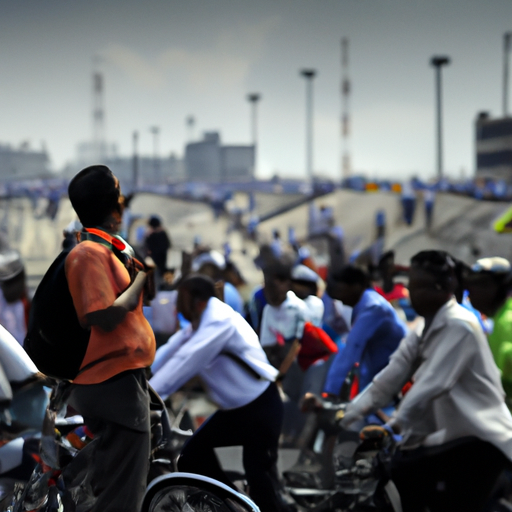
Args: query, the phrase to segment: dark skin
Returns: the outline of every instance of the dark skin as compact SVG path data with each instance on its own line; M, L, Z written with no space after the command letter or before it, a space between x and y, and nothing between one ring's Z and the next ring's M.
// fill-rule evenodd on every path
M364 292L368 288L363 285L358 283L350 284L338 281L329 280L327 292L330 297L334 299L339 300L348 306L353 307L359 302Z
M507 295L499 281L489 274L483 273L479 275L471 275L466 279L465 286L470 295L471 304L480 312L489 317L493 317L506 301Z
M455 280L446 286L441 286L438 282L436 276L422 269L413 266L410 270L409 277L409 289L411 304L417 313L425 318L425 326L428 327L439 310L445 304L452 298L454 289L456 284Z
M301 281L296 281L292 280L291 284L291 288L297 297L303 300L312 295L317 295L317 288L315 283L309 283Z
M199 326L202 315L209 301L207 301L194 298L188 290L183 288L178 288L177 307L178 312L182 314L185 319L191 323L193 330L197 330Z
M264 294L268 304L272 306L277 307L281 305L286 299L287 292L291 289L291 280L289 279L280 277L276 275L264 275Z
M104 309L92 312L85 315L85 328L89 328L96 326L107 332L113 331L117 326L123 322L128 312L133 311L138 305L140 296L143 290L146 279L146 273L141 271L137 275L129 287L114 301L112 305ZM120 194L118 204L113 205L112 213L106 217L100 227L112 236L120 230L122 210L123 198ZM119 189L119 183L116 178L117 186Z

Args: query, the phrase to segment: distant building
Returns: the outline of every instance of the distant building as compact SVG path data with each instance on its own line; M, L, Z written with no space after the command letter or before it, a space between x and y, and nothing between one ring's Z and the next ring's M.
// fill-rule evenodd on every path
M30 149L28 143L24 143L20 147L16 149L9 145L0 144L0 181L6 181L32 179L47 178L53 176L49 169L49 158L45 149L39 151Z
M174 153L165 158L160 158L156 160L152 157L142 156L137 157L137 186L151 185L181 181L185 178L184 163L183 159L178 158ZM104 148L105 157L101 163L109 167L119 180L123 189L128 190L132 189L135 184L134 160L132 156L127 157L118 155L116 144L112 144ZM88 166L98 163L94 157L93 147L91 143L82 143L77 146L77 152L75 160L72 164L67 165L64 171L65 175L70 178L82 169Z
M476 121L476 175L480 177L489 177L497 179L501 179L512 183L512 117L491 119L488 113L480 113Z
M221 145L220 136L218 132L205 132L202 141L187 144L185 150L185 169L186 179L190 181L228 181L236 179L252 179L254 176L254 165L255 149L253 145Z

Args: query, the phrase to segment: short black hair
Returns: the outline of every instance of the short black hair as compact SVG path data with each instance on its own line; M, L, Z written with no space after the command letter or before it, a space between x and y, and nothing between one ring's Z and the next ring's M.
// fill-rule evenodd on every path
M160 218L157 216L154 215L150 217L148 223L150 227L156 228L161 227L162 223Z
M187 290L193 298L205 301L209 300L212 297L216 296L215 289L215 285L213 280L207 276L198 274L194 274L186 277L177 285L177 290Z
M101 225L107 217L119 208L119 203L120 191L113 173L107 166L101 165L94 165L86 168L79 172L71 181L68 188L68 193L70 201L81 222L84 227L92 227Z
M458 279L457 277L458 269L456 260L450 254L445 251L435 250L426 250L418 253L411 258L411 268L415 268L420 269L434 277L437 284L447 291L453 291L457 285Z
M285 256L281 256L268 263L263 269L264 276L268 278L276 278L282 280L291 280L291 276L293 264L293 261L289 257Z
M354 265L346 265L338 271L329 274L328 281L333 284L338 283L344 283L350 285L358 284L366 288L370 288L370 282L369 275L361 268Z

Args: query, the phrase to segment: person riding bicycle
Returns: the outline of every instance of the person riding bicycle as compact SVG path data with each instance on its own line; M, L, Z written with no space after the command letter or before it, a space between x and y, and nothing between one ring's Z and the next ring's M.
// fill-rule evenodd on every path
M82 326L90 330L89 343L78 375L73 381L69 404L83 416L86 424L95 436L92 464L88 472L87 482L95 501L90 511L139 512L146 488L150 449L150 416L148 386L144 369L153 363L155 351L155 337L142 311L142 295L146 274L141 271L134 278L127 269L128 261L122 261L113 248L121 250L122 240L114 236L120 228L122 211L122 198L118 181L109 168L100 164L83 169L71 180L68 191L70 201L84 228L80 243L72 249L65 261L65 272L76 313Z
M216 297L215 283L208 276L191 274L178 284L178 310L191 324L171 337L167 343L158 349L152 369L154 374L150 381L151 385L164 400L194 376L199 375L205 384L213 401L221 408L207 419L187 442L178 461L178 470L205 475L232 486L222 469L214 451L215 447L243 446L243 461L251 497L263 512L275 512L281 508L275 488L278 443L283 415L283 406L275 381L278 371L270 365L256 334L242 316Z
M374 376L388 364L389 358L407 332L407 327L398 316L391 304L378 293L370 287L369 277L363 270L352 265L347 265L339 271L329 276L327 292L331 298L341 300L343 304L353 308L352 317L352 326L346 340L345 346L335 357L329 369L324 387L324 392L332 396L339 396L343 384L356 363L359 363L359 386L361 390L372 381Z
M469 298L472 305L480 312L493 320L492 332L488 334L488 341L496 363L501 372L502 383L509 400L512 400L512 299L510 295L512 288L512 267L507 259L496 257L479 259L471 268L470 273L466 276L465 285L469 292Z
M389 425L403 436L391 466L391 476L399 491L404 512L423 511L427 507L432 511L481 511L498 476L512 458L512 417L506 406L499 372L482 329L475 315L457 303L453 294L457 286L455 261L444 251L422 251L411 259L409 287L411 302L418 314L424 317L424 324L417 330L411 331L402 341L386 367L376 375L371 384L347 406L341 426L346 426L387 404L409 381L412 385L401 401Z

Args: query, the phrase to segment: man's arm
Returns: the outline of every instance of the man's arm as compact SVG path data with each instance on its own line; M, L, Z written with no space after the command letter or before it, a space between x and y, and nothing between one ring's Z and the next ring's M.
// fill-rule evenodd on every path
M211 363L221 352L234 331L235 327L229 322L213 322L208 325L201 327L193 333L189 340L183 343L179 349L163 364L150 380L150 384L161 397L165 399Z
M76 312L81 325L85 328L96 326L108 332L114 330L124 319L127 313L134 310L138 305L146 277L145 272L140 272L132 283L120 296L116 297L115 292L112 286L111 253L103 249L92 242L82 242L66 258L65 266L66 276Z
M392 355L388 365L375 376L371 384L364 389L354 400L347 405L345 416L342 423L346 426L389 404L395 395L397 395L404 385L411 377L418 359L420 334L416 331L411 331L401 342L398 348Z
M146 279L146 273L142 271L137 274L135 279L131 285L114 301L112 305L104 309L92 312L85 315L86 323L87 327L97 326L107 332L113 331L125 318L128 312L132 311L137 307Z
M432 356L423 363L425 366L402 401L397 412L395 423L415 434L421 434L422 425L425 420L425 413L430 407L434 399L449 391L457 381L478 349L478 344L473 333L459 326L455 326L443 332L443 338L438 344Z
M360 362L363 353L369 340L371 339L383 321L383 316L377 318L372 308L359 314L347 337L345 348L337 354L329 370L324 388L324 392L333 395L338 396L342 386L349 372L353 367L355 363Z

